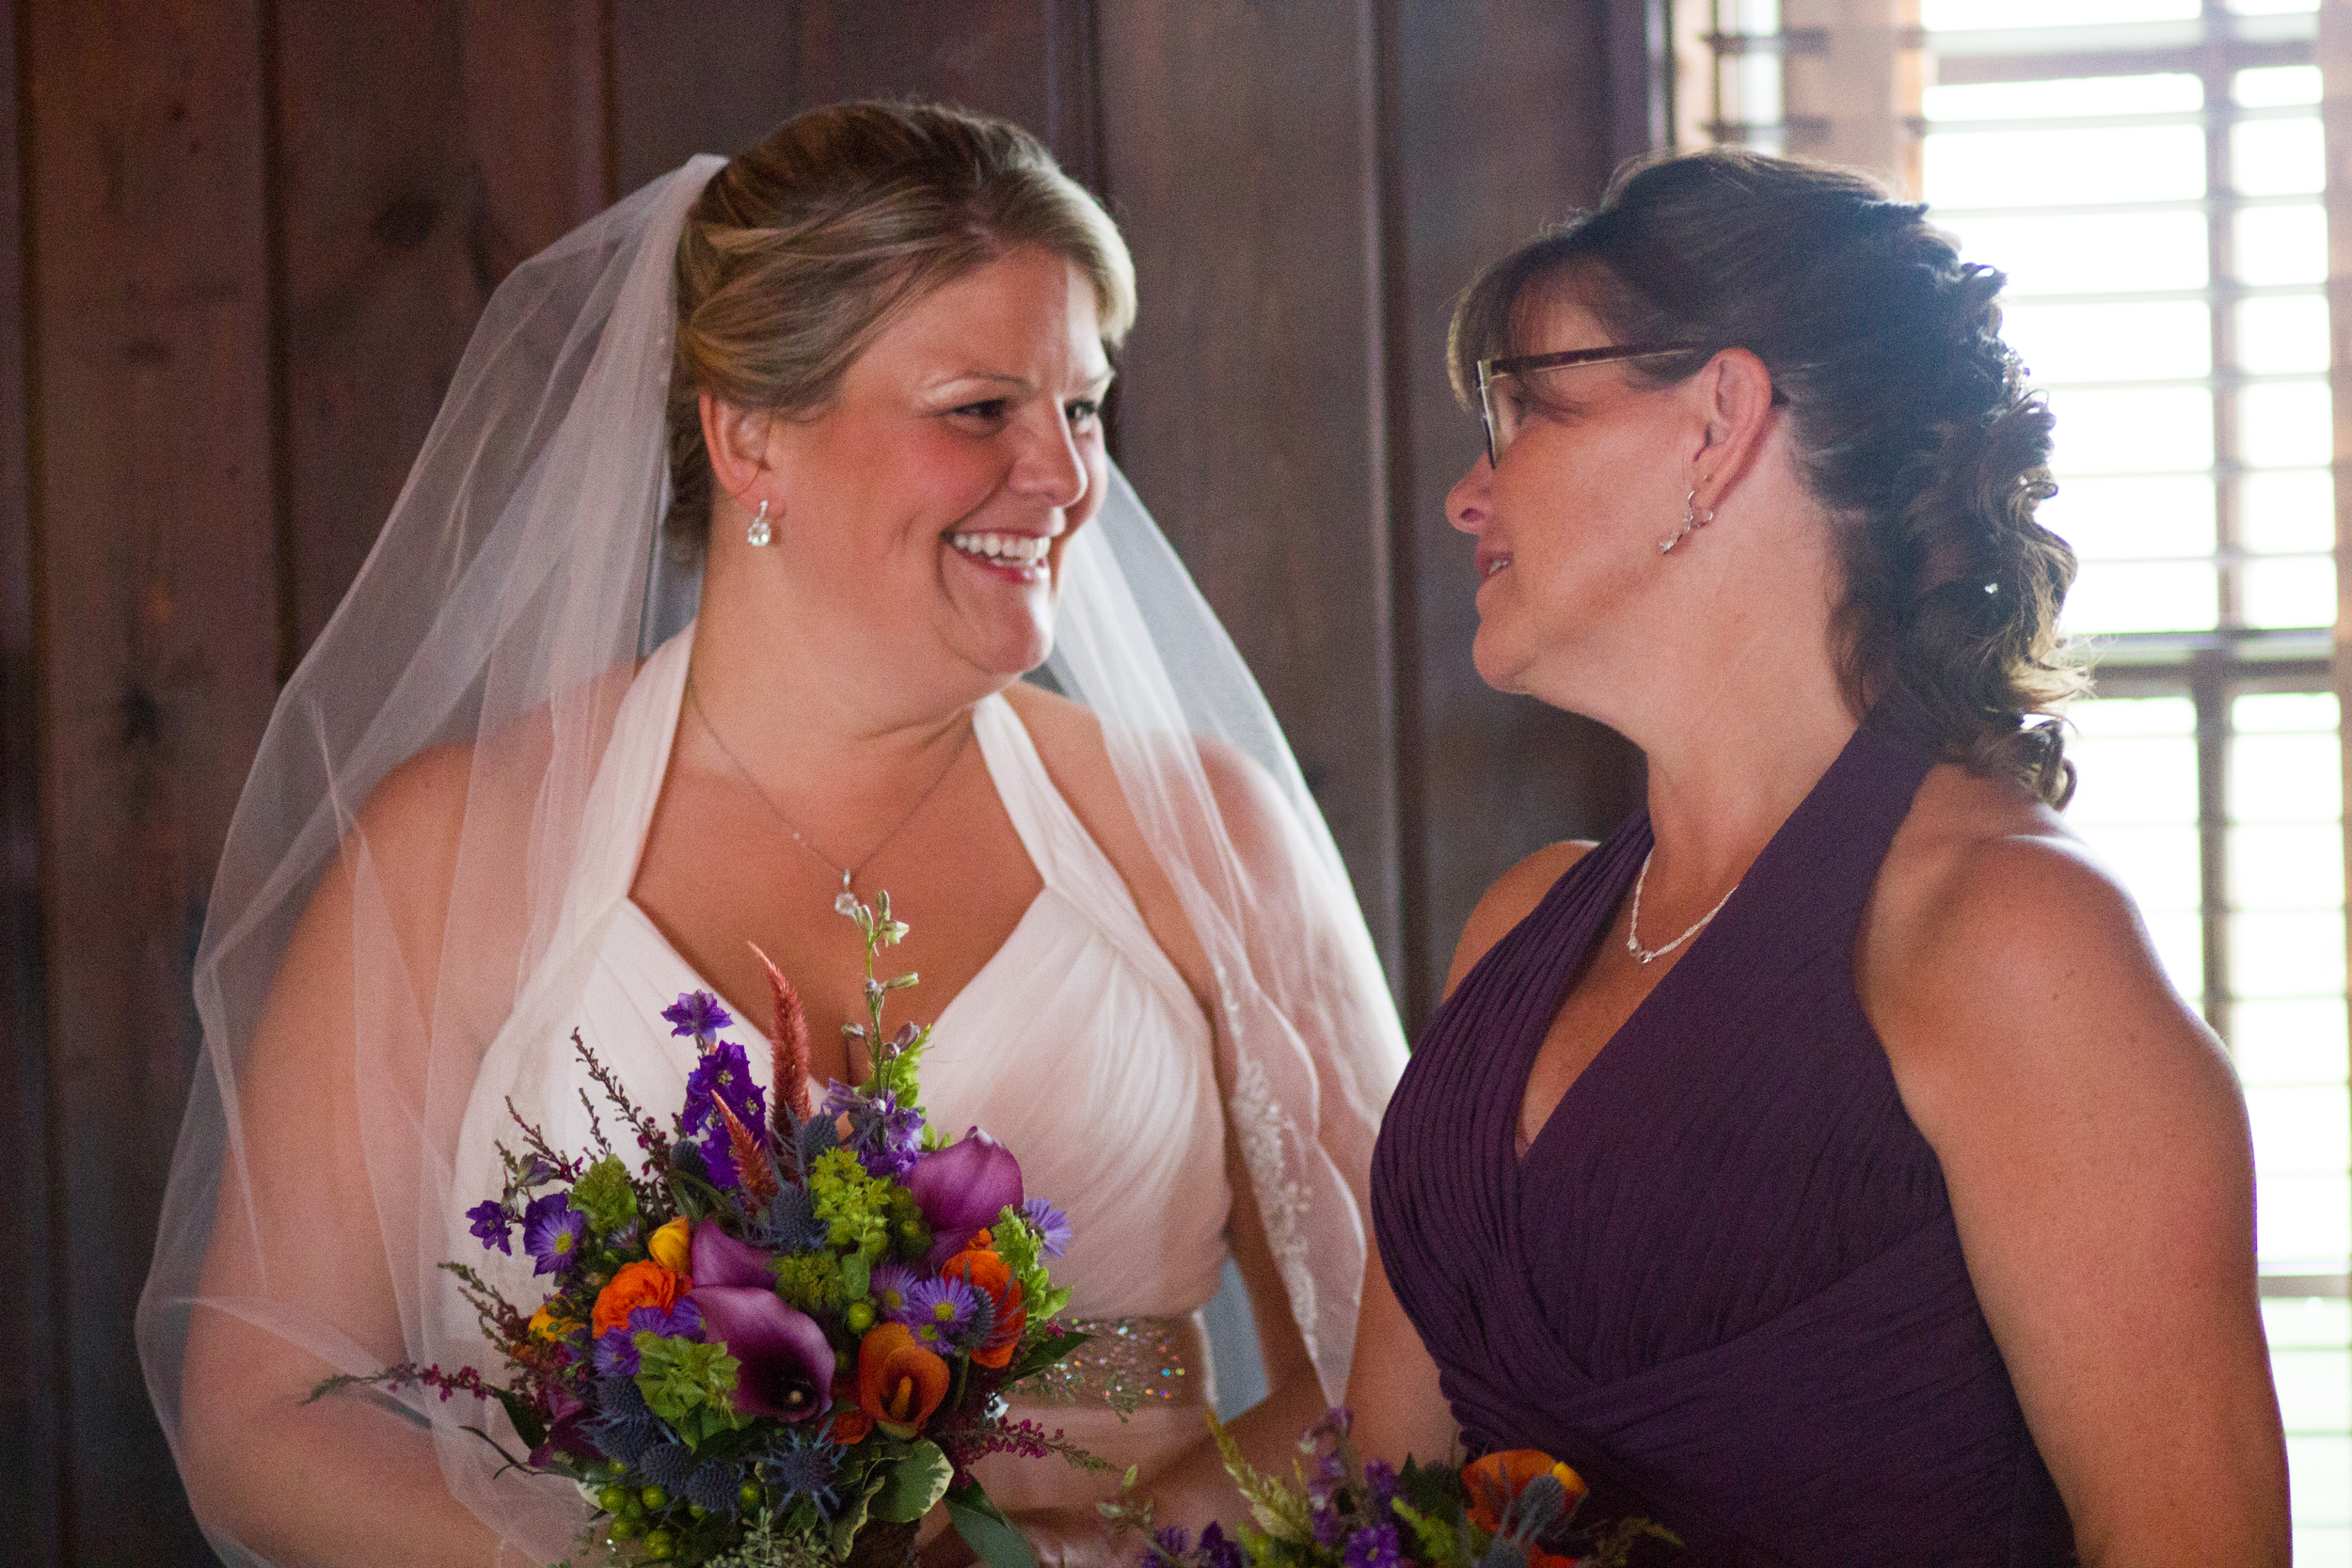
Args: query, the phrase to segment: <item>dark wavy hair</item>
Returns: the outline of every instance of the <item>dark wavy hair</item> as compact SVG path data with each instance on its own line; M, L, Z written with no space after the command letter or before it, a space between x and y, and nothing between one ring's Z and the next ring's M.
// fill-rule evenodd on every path
M1960 261L1954 242L1866 175L1848 169L1726 148L1632 164L1613 181L1600 204L1496 262L1459 299L1448 347L1455 391L1474 407L1476 360L1536 348L1519 339L1535 299L1567 297L1590 310L1619 342L1694 342L1691 354L1628 367L1654 386L1686 379L1724 348L1741 346L1760 357L1789 411L1801 478L1833 515L1844 591L1835 620L1842 688L1857 715L1884 702L1927 741L1980 775L2011 778L2046 801L2063 805L2074 785L2057 710L2086 683L2055 623L2077 565L2071 548L2034 519L2037 504L2056 491L2048 473L2052 415L2000 334L1999 270Z

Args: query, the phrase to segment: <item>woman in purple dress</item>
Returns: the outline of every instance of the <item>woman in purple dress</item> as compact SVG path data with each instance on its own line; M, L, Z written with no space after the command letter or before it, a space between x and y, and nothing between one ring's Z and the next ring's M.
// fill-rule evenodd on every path
M2073 777L2052 711L2077 685L2053 627L2074 562L2038 523L2053 421L1998 333L2001 280L1860 175L1721 150L1649 165L1618 179L1599 209L1500 261L1463 298L1454 328L1456 385L1482 400L1490 449L1450 495L1450 519L1477 542L1477 668L1487 682L1611 723L1646 754L1647 804L1600 844L1558 844L1504 874L1469 920L1441 1006L1391 1105L1374 1165L1376 1238L1350 1393L1367 1452L1543 1449L1584 1475L1596 1508L1661 1520L1706 1563L2282 1564L2288 1556L2284 1449L2255 1292L2250 1144L2241 1098L2217 1041L2166 983L2129 898L2060 820Z

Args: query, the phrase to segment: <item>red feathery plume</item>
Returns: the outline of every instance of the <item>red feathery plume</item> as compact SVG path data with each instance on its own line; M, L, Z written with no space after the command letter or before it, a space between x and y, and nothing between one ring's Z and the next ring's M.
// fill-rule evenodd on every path
M803 1004L790 981L756 944L750 944L766 973L773 1003L774 1025L771 1037L773 1053L773 1080L780 1105L787 1107L796 1123L807 1120L814 1113L808 1085L813 1057L810 1034Z
M778 1186L772 1166L752 1133L723 1100L714 1096L713 1102L724 1119L729 1132L732 1156L738 1170L739 1186L757 1204L764 1204L777 1194Z

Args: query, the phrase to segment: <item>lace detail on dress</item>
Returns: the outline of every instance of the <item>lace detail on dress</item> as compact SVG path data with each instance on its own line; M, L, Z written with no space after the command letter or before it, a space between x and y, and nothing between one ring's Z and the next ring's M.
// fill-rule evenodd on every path
M1311 1359L1317 1354L1316 1282L1310 1259L1306 1220L1309 1204L1304 1187L1295 1174L1301 1166L1303 1137L1274 1094L1263 1064L1252 1054L1239 1057L1230 1114L1251 1180L1270 1250L1282 1279Z

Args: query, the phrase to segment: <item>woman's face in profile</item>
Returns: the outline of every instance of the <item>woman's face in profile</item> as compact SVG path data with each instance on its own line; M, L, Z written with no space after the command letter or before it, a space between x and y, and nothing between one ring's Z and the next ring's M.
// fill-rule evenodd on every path
M1520 389L1517 431L1497 465L1481 458L1448 493L1447 516L1456 529L1474 537L1479 626L1471 653L1481 677L1498 689L1530 694L1581 711L1578 695L1625 626L1643 623L1642 594L1657 572L1657 543L1681 513L1682 493L1672 486L1672 463L1678 434L1676 401L1634 384L1623 363L1602 362L1535 372ZM1606 346L1614 341L1598 320L1575 303L1562 301L1531 308L1525 341L1508 352L1536 354Z
M914 675L931 652L1002 683L1041 664L1051 650L1059 574L1072 538L1101 506L1107 467L1099 410L1111 380L1093 291L1084 272L1058 255L1025 246L939 288L900 313L849 368L835 401L815 420L773 426L797 558L824 576L827 604L888 626Z

